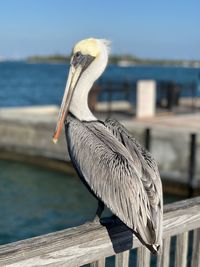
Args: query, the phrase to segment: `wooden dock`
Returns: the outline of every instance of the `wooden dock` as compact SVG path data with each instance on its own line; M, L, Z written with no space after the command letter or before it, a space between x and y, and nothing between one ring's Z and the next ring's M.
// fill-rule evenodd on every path
M63 266L70 267L81 266L88 263L92 267L106 267L106 257L115 255L115 267L128 267L130 250L137 249L137 267L150 267L151 253L145 248L141 244L138 240L125 225L120 224L111 226L106 228L97 223L86 223L86 224L76 227L25 240L0 246L0 266L17 267L40 267L44 266L53 267L59 267ZM164 206L164 217L163 226L164 230L163 237L163 253L157 257L157 267L168 267L171 260L170 256L171 238L176 235L175 264L176 267L184 267L188 266L196 267L200 267L200 197L189 199ZM193 235L193 242L191 259L188 259L188 243L190 231Z

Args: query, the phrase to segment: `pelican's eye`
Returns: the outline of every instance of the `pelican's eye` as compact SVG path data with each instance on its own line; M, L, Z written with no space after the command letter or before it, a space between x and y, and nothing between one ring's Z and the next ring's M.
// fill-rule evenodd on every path
M79 66L81 66L83 71L87 68L94 59L96 57L94 57L90 55L83 55L80 51L76 51L78 52L74 53L71 64L76 68Z
M79 59L81 56L82 55L80 51L79 51L75 53L74 57L76 57L76 59Z
M72 64L75 68L76 67L80 64L81 64L84 58L84 57L80 51L77 52L73 55Z

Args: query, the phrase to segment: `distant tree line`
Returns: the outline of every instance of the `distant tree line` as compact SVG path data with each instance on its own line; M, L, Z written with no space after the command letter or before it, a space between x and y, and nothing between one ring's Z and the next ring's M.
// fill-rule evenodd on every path
M109 63L112 64L124 64L122 63L129 65L151 65L172 66L191 66L200 67L200 60L193 61L191 60L175 60L155 59L147 59L139 58L135 56L131 55L110 55L109 59ZM70 61L70 56L68 55L55 54L53 55L37 55L28 57L27 60L29 62L42 62L47 63L52 62L52 63L56 62L65 63L69 63Z

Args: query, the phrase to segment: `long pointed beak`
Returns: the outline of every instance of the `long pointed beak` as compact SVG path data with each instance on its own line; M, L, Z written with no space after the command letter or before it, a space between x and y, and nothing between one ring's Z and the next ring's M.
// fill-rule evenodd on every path
M81 65L76 68L72 65L71 66L69 72L68 78L61 106L58 117L57 124L55 132L53 136L53 142L56 144L61 133L64 122L69 110L69 108L73 94L74 91L77 83L80 77L82 72L82 68Z

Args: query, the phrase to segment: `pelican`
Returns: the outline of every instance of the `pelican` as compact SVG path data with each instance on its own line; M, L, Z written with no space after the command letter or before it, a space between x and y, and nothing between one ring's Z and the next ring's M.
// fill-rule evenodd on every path
M138 238L152 253L156 254L161 251L162 243L162 229L163 207L162 186L156 162L153 158L129 133L120 123L115 120L109 119L104 122L99 120L93 115L88 106L88 94L94 82L98 79L105 69L108 61L109 51L109 45L108 41L100 39L89 38L81 41L76 44L73 49L68 78L59 114L56 129L53 138L54 143L56 143L60 135L63 125L65 125L65 130L69 154L73 164L79 176L88 189L98 200L98 205L95 220L99 220L105 205L117 217L133 231Z

